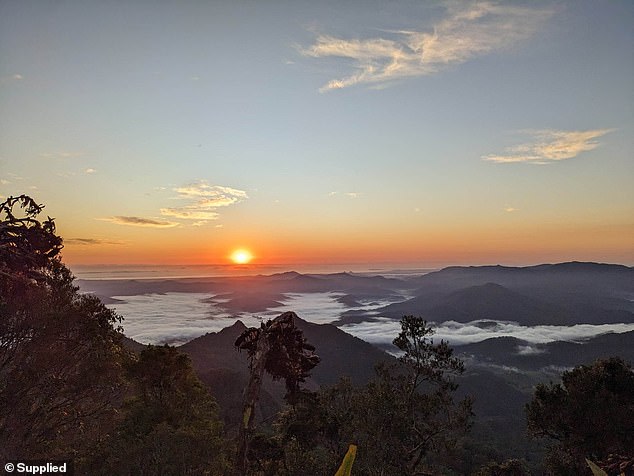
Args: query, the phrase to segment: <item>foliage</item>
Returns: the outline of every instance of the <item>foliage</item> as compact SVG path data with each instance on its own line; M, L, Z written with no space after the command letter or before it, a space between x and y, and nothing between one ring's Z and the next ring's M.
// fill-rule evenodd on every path
M91 444L107 431L123 388L121 369L127 355L120 345L121 333L114 327L121 319L93 296L79 294L71 273L59 260L63 240L55 234L55 223L50 217L41 222L37 219L43 208L27 195L10 197L0 205L0 356L0 459L24 457L31 458L81 457L87 453Z
M226 450L222 436L222 426L217 414L217 404L195 375L189 358L172 347L166 346L160 347L148 346L140 355L139 359L129 367L128 374L134 385L134 396L127 401L123 409L124 418L93 462L91 474L146 475L225 475L229 468L226 456Z
M54 220L49 217L44 221L40 222L37 218L44 208L27 195L21 195L17 197L8 197L0 206L0 216L2 220L0 224L0 273L2 273L4 286L17 285L16 281L24 282L30 280L41 282L45 279L47 270L53 261L57 259L62 247L62 239L55 234L55 227ZM15 208L23 209L21 216ZM6 292L8 288L2 288Z
M353 464L356 456L357 446L352 444L351 444L335 476L350 476L351 474Z
M593 462L590 459L589 461L586 457L586 462L590 468L594 476L608 476L608 474Z
M330 461L337 461L351 441L359 446L354 471L366 475L395 474L411 475L418 474L427 466L426 456L432 452L440 452L451 447L469 427L472 403L467 399L455 404L452 395L457 386L450 377L463 371L462 363L452 356L451 349L443 342L435 344L428 337L433 333L422 318L407 316L401 320L401 332L394 342L404 353L396 366L377 365L377 377L365 386L357 389L345 380L333 387L322 390L316 394L305 394L296 405L283 413L278 423L279 436L284 444L293 441L308 455L325 450L332 455ZM332 466L323 466L305 474L326 474L334 472ZM288 474L296 474L292 467Z
M285 379L287 393L285 397L287 401L293 403L300 393L300 385L318 363L320 359L314 352L315 348L306 341L301 330L295 326L294 320L297 316L292 312L286 312L262 324L260 328L250 328L244 331L235 342L235 346L240 350L247 350L249 357L250 376L248 385L245 391L243 415L238 437L238 447L236 459L236 470L238 474L246 474L249 457L249 444L253 432L255 417L255 407L258 400L264 372L268 373L275 379Z
M526 466L522 461L515 459L511 459L501 463L493 462L490 463L481 468L474 476L529 476L530 472Z
M595 461L606 460L611 454L629 455L634 447L634 372L629 364L617 357L604 360L599 360L589 366L580 366L562 375L562 384L538 385L535 391L533 399L526 407L529 430L533 436L550 438L558 443L551 448L546 462L552 474L591 474L584 458L589 458Z
M266 354L264 358L264 370L275 380L284 379L287 391L287 398L298 392L300 383L304 383L310 372L319 362L319 357L314 353L315 349L304 337L302 331L295 326L293 320L296 315L291 312L286 312L274 319L263 323L260 328L250 328L243 332L236 341L235 346L240 350L247 350L252 368L260 339L265 339L268 345Z

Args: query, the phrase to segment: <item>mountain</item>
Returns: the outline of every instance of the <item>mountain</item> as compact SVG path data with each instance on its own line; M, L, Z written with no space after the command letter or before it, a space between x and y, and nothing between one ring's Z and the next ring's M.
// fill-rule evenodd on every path
M558 288L565 288L575 290L580 288L589 289L599 292L610 292L614 294L629 293L634 293L634 268L621 265L599 263L577 262L567 262L556 264L546 264L524 267L489 266L449 267L412 279L412 282L420 287L436 286L445 290L454 290L470 286L493 282L512 289L553 287Z
M241 414L242 393L248 381L248 362L246 354L238 352L234 344L237 338L246 328L240 320L217 333L210 333L195 339L178 348L189 356L200 379L208 386L221 407L225 420L234 423L238 422ZM307 388L315 390L322 385L332 385L344 376L349 377L354 384L364 384L373 377L375 364L382 361L394 361L393 357L368 343L350 335L329 324L313 324L298 318L294 322L302 331L308 342L314 345L321 360L306 383ZM270 418L281 408L285 391L283 383L272 381L268 376L264 381L259 403L259 411L262 419Z
M502 337L489 339L476 343L456 347L456 352L462 357L474 362L485 364L510 367L526 371L540 371L547 369L561 370L583 364L589 364L598 359L613 356L618 356L634 364L634 331L619 333L609 333L589 339L574 342L560 341L541 344L532 344L522 340L511 337Z
M405 314L421 315L430 321L441 322L452 320L459 322L470 322L476 320L514 321L526 325L534 325L546 323L564 325L573 323L572 316L562 307L520 294L495 283L487 283L457 290L445 295L439 294L431 296L424 294L404 302L391 304L379 310L384 317L399 318Z
M634 322L634 268L618 265L570 262L553 265L543 265L521 268L497 266L463 267L452 267L411 279L409 283L416 286L415 296L408 300L386 306L377 310L380 315L396 319L406 314L420 315L431 321L442 322L450 320L466 322L482 319L514 321L524 325L555 325L629 323ZM342 316L341 323L361 320L365 317L370 318L374 315L358 311L352 311Z

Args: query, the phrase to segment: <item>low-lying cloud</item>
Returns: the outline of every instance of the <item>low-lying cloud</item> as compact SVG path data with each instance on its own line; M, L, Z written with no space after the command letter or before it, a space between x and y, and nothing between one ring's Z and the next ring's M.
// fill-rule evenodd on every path
M383 85L390 81L433 74L491 52L508 47L533 35L552 14L551 9L513 5L502 5L492 2L471 2L467 4L458 2L449 4L445 18L426 29L385 32L382 37L363 39L345 39L327 35L319 35L314 44L299 51L304 55L316 58L331 57L348 58L352 63L353 73L338 79L333 79L320 88L321 92L344 88L359 84Z
M552 326L548 325L530 326L524 326L513 322L477 321L466 323L460 323L453 321L448 321L438 324L431 324L435 332L433 337L435 341L444 340L455 346L480 342L490 338L503 337L513 337L524 341L530 344L542 344L559 341L579 342L600 335L614 332L620 333L634 330L634 324L605 324L601 325L581 324L570 326ZM388 344L398 334L400 327L398 321L380 317L376 322L343 325L341 329L369 342L377 344Z
M483 160L499 163L519 163L523 162L535 164L544 164L573 158L584 152L590 151L596 148L601 144L596 139L610 132L610 129L595 129L597 130L577 131L545 130L528 132L532 139L531 141L505 149L504 153L482 156Z
M259 326L260 320L252 313L230 314L207 301L213 294L189 293L167 293L129 296L112 296L124 302L112 305L124 318L123 327L126 335L142 343L162 344L167 342L176 344L183 343L209 332L217 332L240 319L248 326ZM436 342L444 340L455 346L480 342L489 338L512 337L525 341L517 350L521 355L540 352L534 345L558 341L578 342L604 334L634 331L634 324L610 324L598 325L582 324L570 326L525 326L512 322L484 321L480 320L467 323L448 321L432 325L435 331L433 338ZM307 321L321 324L335 322L349 308L337 300L339 293L289 293L282 306L258 315L267 319L290 309ZM373 344L383 345L390 344L400 331L400 321L376 316L372 321L342 325L340 329ZM368 305L369 310L376 305Z

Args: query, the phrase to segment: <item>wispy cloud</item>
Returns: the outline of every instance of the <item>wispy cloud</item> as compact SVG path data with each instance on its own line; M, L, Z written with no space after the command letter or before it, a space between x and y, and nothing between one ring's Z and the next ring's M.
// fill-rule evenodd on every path
M501 5L491 2L450 3L445 17L430 28L422 30L384 32L384 37L364 39L345 39L320 34L312 46L299 50L303 55L317 58L328 57L339 57L351 60L353 73L339 79L333 79L321 88L321 92L348 87L358 84L372 84L379 87L395 80L438 73L448 67L466 62L473 58L507 47L532 36L553 13L551 9L510 5Z
M125 243L123 241L119 241L103 239L95 238L68 238L64 240L64 244L67 245L89 246L100 245L121 245Z
M514 207L510 206L506 206L504 209L504 211L508 213L512 213L518 211L518 209Z
M349 198L355 199L361 197L363 193L355 192L342 192L332 191L327 195L332 197L335 196L340 195L345 196Z
M87 174L92 174L96 173L96 169L92 168L88 168L84 170L84 173Z
M176 218L192 220L198 220L197 225L198 227L202 224L199 220L205 221L218 219L219 215L218 213L210 210L200 209L195 204L180 208L161 208L160 211L163 216L168 216Z
M198 181L198 182L181 187L175 188L174 191L178 193L180 198L204 197L209 200L217 200L217 206L226 206L248 197L247 193L244 191L224 186L214 185L210 185L205 181Z
M508 148L501 154L493 154L481 157L484 160L499 163L511 163L526 162L536 164L542 164L574 158L581 153L595 149L600 145L596 139L610 132L611 128L583 131L567 131L553 130L527 131L532 138L532 141Z
M99 220L106 221L117 224L122 225L145 227L168 228L174 227L180 225L177 223L168 221L145 218L133 216L111 216L113 217L99 218Z
M226 207L240 202L248 198L247 192L226 186L212 185L205 181L200 181L183 187L173 188L177 195L176 199L188 201L185 205L178 207L160 208L161 215L177 218L196 221L196 226L201 226L204 221L216 220L220 215L216 210L222 207Z

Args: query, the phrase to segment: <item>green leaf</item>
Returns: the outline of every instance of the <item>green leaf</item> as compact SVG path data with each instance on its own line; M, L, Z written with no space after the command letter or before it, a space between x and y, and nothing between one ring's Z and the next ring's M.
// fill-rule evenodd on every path
M336 476L350 476L351 474L352 467L356 454L357 446L351 443L347 452L344 458L342 463L335 475Z
M594 475L595 476L608 476L608 474L594 463L588 459L586 457L586 461L592 471Z

